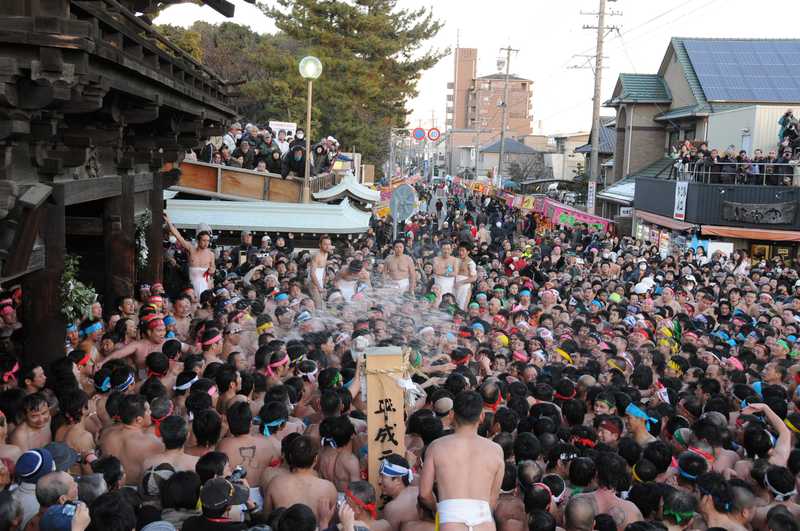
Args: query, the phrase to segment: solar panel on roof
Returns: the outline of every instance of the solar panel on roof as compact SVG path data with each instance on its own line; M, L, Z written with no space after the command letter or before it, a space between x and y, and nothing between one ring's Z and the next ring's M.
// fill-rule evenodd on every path
M711 101L752 101L782 103L800 102L800 40L767 41L684 40L684 45L707 99Z

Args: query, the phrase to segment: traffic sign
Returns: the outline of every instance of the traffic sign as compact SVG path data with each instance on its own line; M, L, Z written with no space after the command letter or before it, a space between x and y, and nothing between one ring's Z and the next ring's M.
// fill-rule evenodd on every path
M422 140L426 137L426 133L424 129L418 127L413 130L413 138L418 141Z
M429 130L427 134L429 140L434 141L438 141L441 135L439 129L434 127Z

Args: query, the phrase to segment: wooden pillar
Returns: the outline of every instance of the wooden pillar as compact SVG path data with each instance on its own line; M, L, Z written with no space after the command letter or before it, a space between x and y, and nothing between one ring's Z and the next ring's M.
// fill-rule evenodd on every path
M380 461L384 455L395 453L405 457L405 441L404 392L395 379L407 376L403 372L403 350L399 347L382 347L367 350L366 358L368 445L368 467L369 481L380 495L378 483Z
M133 295L133 282L135 275L135 252L134 195L134 178L129 175L123 175L121 181L121 195L105 200L103 222L103 242L105 253L105 295L104 308L111 309L115 303L117 297Z
M45 210L42 234L44 239L46 256L44 269L25 276L22 284L23 290L23 300L22 313L25 330L25 359L46 365L53 360L64 356L66 322L61 313L61 279L64 267L64 259L66 251L65 218L65 210L62 187L53 197L54 201L40 207Z
M153 185L152 189L149 193L149 207L152 214L152 221L148 235L149 260L148 265L147 279L150 283L163 282L163 232L162 228L163 224L163 180L160 171L157 170L153 172Z

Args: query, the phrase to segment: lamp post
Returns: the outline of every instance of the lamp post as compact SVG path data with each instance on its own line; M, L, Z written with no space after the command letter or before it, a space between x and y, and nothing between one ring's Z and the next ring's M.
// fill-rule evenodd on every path
M310 202L310 182L311 132L312 89L313 80L317 79L322 74L322 65L319 59L313 56L305 56L299 63L299 71L301 76L308 81L307 107L306 122L306 143L305 166L305 171L303 191L303 202L306 203Z

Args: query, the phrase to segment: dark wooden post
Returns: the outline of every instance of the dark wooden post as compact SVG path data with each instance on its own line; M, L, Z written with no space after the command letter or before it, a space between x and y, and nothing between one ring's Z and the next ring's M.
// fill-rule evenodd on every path
M133 280L135 276L135 234L134 211L134 178L129 175L122 175L121 184L121 195L105 200L104 217L104 233L103 237L105 253L105 305L107 309L112 308L115 303L117 297L133 295Z
M163 209L163 185L161 173L158 169L153 172L153 185L149 195L149 205L152 215L152 221L148 235L149 262L148 263L148 280L152 282L163 282L163 247L162 243L163 239L162 221Z
M45 242L46 262L45 268L23 277L23 316L26 329L25 340L25 355L26 359L46 365L52 360L65 356L65 336L66 322L61 313L61 279L63 271L66 248L65 221L65 211L63 189L57 187L51 202L41 207L46 210L42 234Z

